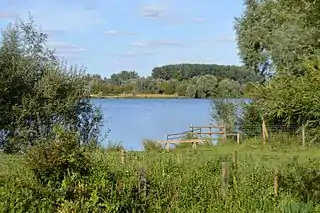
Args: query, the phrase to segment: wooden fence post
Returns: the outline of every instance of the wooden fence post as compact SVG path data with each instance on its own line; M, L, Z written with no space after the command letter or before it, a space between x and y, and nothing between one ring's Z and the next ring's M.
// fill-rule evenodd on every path
M166 145L166 151L169 152L170 150L170 144L167 140L165 147Z
M227 139L227 133L226 129L227 131L226 126L223 127L224 135L224 139L225 143Z
M222 192L222 196L225 197L227 196L228 184L229 180L227 179L229 179L228 164L227 162L222 162L222 186L221 190Z
M123 149L121 149L120 152L121 163L124 164L125 164L125 150Z
M236 150L233 152L233 169L236 170L237 170L238 166L238 154Z
M265 145L267 138L268 140L268 135L269 137L268 133L264 117L262 117L262 127L263 141Z
M139 172L138 170L139 174L139 183L138 187L139 195L145 198L146 197L147 189L147 181L146 170L145 166L140 165Z
M274 175L274 193L276 197L278 194L278 186L279 188L278 181L279 177L278 176L278 167L276 167Z
M302 125L302 144L304 148L305 146L305 125Z
M196 150L197 144L198 143L194 142L192 144L192 149L195 150Z
M240 144L240 132L237 132L237 143Z
M238 152L235 150L234 149L233 156L233 172L232 170L233 178L233 186L236 192L237 190L237 177L238 161Z

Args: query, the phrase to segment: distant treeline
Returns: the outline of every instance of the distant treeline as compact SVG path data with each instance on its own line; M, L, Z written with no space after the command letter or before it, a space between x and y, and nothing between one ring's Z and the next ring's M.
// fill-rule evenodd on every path
M91 90L94 95L109 96L124 94L159 94L183 96L194 98L225 97L241 97L245 95L247 90L249 90L251 83L262 81L263 77L253 72L250 72L242 67L238 66L231 66L211 64L178 64L174 65L167 65L159 67L155 67L152 71L151 76L145 77L140 77L136 71L123 71L119 73L110 75L110 78L106 78L102 79L100 75L88 75L87 78L89 81L91 86Z

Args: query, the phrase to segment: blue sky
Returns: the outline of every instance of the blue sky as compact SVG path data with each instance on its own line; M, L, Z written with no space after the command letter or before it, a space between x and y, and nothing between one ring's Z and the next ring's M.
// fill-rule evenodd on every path
M136 70L141 76L149 75L153 67L169 64L188 63L240 64L233 27L235 17L241 15L243 8L243 0L156 0L64 0L0 0L0 29L4 29L7 24L15 21L16 17L25 19L30 12L39 28L49 34L48 46L56 49L57 55L63 59L67 60L69 64L77 64L86 66L89 73L97 73L104 77L123 70Z

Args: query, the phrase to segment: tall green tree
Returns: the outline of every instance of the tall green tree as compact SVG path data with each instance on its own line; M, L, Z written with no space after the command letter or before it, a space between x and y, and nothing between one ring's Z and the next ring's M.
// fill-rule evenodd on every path
M245 0L245 12L241 17L237 18L235 26L238 44L240 51L240 55L247 69L257 72L261 72L265 75L271 74L276 71L279 74L300 74L304 72L301 64L306 56L312 56L320 46L319 37L320 30L318 26L320 22L319 17L320 5L319 1L309 0L302 1L298 0L266 0L262 1L258 0Z
M90 143L98 139L101 122L101 116L100 111L93 106L88 98L90 93L88 85L84 75L84 70L75 66L71 67L67 67L56 58L53 52L49 50L46 44L47 39L47 35L37 31L36 26L31 18L26 22L19 21L15 24L11 24L4 32L1 40L0 49L0 129L1 133L0 142L0 147L7 152L13 152L24 151L29 147L34 145L40 140L53 136L52 127L58 124L79 134L82 143Z
M272 77L262 85L254 85L253 96L255 101L254 105L267 120L271 124L283 124L291 126L298 126L307 124L314 128L319 124L320 118L319 95L320 89L318 85L320 84L319 74L320 70L320 31L319 27L320 21L320 2L311 0L300 1L296 0L280 0L276 1L270 0L247 0L245 3L245 10L243 15L236 20L235 28L237 33L238 44L240 51L240 55L247 69L266 75L271 73Z

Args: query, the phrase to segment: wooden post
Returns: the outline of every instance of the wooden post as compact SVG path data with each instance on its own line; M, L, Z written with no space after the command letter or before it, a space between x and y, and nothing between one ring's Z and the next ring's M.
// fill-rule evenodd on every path
M263 144L267 143L266 142L266 138L265 131L264 127L265 129L265 122L263 116L262 119L262 123L261 128L262 130Z
M274 193L276 197L278 194L278 186L279 188L278 181L278 167L276 167L274 175Z
M192 145L192 149L195 150L196 150L197 143L195 142L193 142Z
M233 186L236 192L237 190L237 177L238 161L238 154L236 150L234 150L233 155L233 173L232 171L233 177Z
M267 138L268 140L268 133L264 117L262 117L262 127L263 139L265 145Z
M228 166L227 162L222 162L222 186L221 190L222 192L222 196L225 197L227 196L228 185L229 179L228 181L229 175L228 170Z
M166 151L169 152L170 150L170 144L167 140L165 147L166 145Z
M238 156L236 149L233 153L233 169L236 170L237 170L238 166L237 161L238 157L237 154Z
M302 142L304 148L305 146L305 125L302 125Z
M139 195L145 197L146 197L147 187L147 183L146 168L144 166L140 166L139 171L139 183L138 187Z
M237 143L240 144L240 132L237 132Z
M124 164L125 164L125 150L121 149L120 153L121 163Z
M224 135L224 140L226 143L227 137L226 126L223 127Z
M209 131L210 131L209 136L211 140L212 138L212 126L210 126Z

